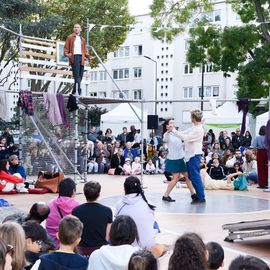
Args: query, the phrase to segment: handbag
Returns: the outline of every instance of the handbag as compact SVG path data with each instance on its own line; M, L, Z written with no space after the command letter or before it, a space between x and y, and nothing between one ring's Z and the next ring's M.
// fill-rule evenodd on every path
M64 173L62 172L58 172L56 173L44 171L40 171L38 175L38 178L35 184L35 188L44 188L54 193L58 193L58 188L59 184L64 178Z

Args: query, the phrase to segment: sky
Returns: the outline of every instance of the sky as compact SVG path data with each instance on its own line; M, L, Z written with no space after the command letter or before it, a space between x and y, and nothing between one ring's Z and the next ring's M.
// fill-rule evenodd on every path
M152 2L152 0L129 0L129 5L130 11L132 15L139 15L144 14L149 12L149 6Z

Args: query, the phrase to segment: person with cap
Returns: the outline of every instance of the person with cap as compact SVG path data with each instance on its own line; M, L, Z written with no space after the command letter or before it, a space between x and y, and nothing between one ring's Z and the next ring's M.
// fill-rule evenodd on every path
M10 174L14 175L15 173L20 174L22 178L26 179L27 176L24 167L19 164L19 160L17 155L11 155L8 160L9 162L9 170L8 170Z

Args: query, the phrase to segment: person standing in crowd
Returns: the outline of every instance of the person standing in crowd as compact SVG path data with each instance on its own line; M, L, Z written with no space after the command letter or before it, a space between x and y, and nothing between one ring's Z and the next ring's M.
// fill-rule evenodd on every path
M123 132L117 136L117 140L119 140L122 148L123 147L124 147L126 143L126 138L128 133L127 131L127 127L123 127Z
M246 131L244 137L244 146L248 148L251 146L252 138L252 137L249 131Z
M244 145L244 137L241 133L241 132L240 128L237 128L235 133L232 137L232 144L234 149L239 149L239 147Z
M83 77L84 69L85 58L92 60L86 47L86 43L85 39L81 36L81 32L82 30L80 25L79 24L75 24L73 29L73 33L67 37L65 44L64 51L64 55L69 58L69 63L71 66L74 79L74 84L72 94L76 94L77 90L79 95L81 94L81 90L80 85Z
M136 129L134 125L133 125L131 126L130 127L130 131L127 135L126 138L126 142L130 142L133 143L135 139Z
M6 138L6 143L8 147L13 145L14 143L14 139L12 134L10 134L10 129L7 127L5 127L3 131L2 137L5 138Z
M194 193L195 193L192 185L188 177L186 164L184 160L184 154L182 140L172 131L175 130L174 119L169 119L165 121L164 126L167 130L164 134L163 139L165 144L167 145L168 151L166 163L166 167L165 171L172 174L172 178L167 187L166 191L161 199L168 202L176 202L169 195L181 177L180 178L180 173L182 173L186 179L186 182L193 198L196 198Z
M199 109L195 109L191 111L191 120L194 126L182 132L178 132L174 127L171 132L176 135L182 140L184 141L185 147L185 156L187 164L188 175L192 182L192 184L196 191L196 195L192 194L192 204L202 203L206 202L205 198L204 189L202 181L200 174L200 163L202 151L202 143L204 134L204 130L201 121L202 121L203 113Z
M266 127L267 126L261 126L259 131L259 135L255 137L254 141L253 141L252 145L254 148L254 152L257 157L257 164L258 180L258 184L259 188L264 188L267 186L268 174L268 162L267 147L265 143Z

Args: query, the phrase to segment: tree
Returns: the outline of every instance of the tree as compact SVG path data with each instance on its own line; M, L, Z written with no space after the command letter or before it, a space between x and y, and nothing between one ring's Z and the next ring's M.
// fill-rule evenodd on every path
M190 31L191 36L190 47L187 54L188 61L194 66L198 66L203 62L212 62L215 71L220 70L224 72L224 76L230 76L231 71L239 73L237 79L239 89L237 93L238 98L243 97L256 98L268 96L270 84L270 25L269 21L270 17L270 1L262 0L229 0L227 1L240 16L243 24L239 26L227 27L220 29L213 27L207 20L207 16L196 16L196 10L198 10L198 5L197 1L188 1L191 6L191 2L195 8L191 8L191 13L186 11L187 5L182 8L174 8L185 1L178 1L168 5L169 1L163 0L155 0L152 9L152 14L155 19L154 26L160 16L166 16L173 22L183 25L188 23L193 14L194 24ZM211 5L208 1L200 1L205 8L201 10L204 14ZM208 35L214 37L214 41L212 44ZM256 104L252 103L252 111L254 111ZM177 18L184 18L183 22ZM169 31L175 28L171 27ZM165 11L165 15L161 13ZM172 22L169 26L173 25Z

